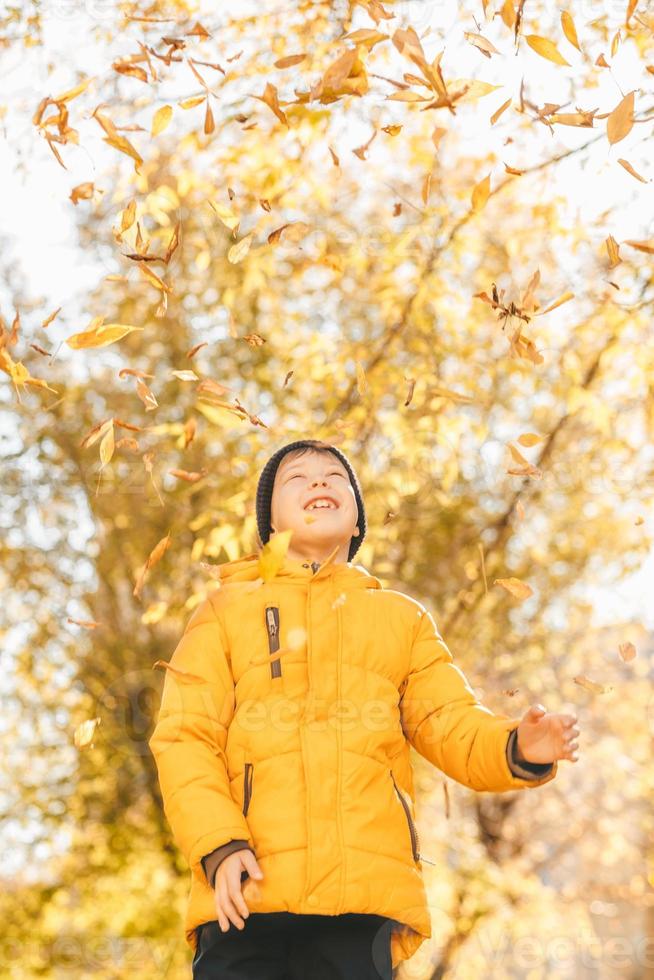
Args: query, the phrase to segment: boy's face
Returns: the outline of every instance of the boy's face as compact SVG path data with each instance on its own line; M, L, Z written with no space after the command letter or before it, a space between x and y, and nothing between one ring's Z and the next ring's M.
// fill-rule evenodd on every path
M338 562L347 562L351 538L360 532L357 528L358 510L355 495L346 469L334 453L309 450L301 454L297 451L288 452L283 458L276 473L271 502L271 525L273 533L292 529L293 533L287 554L289 558L323 560L339 545L339 550L334 560ZM334 502L328 507L311 507L311 502L324 498Z

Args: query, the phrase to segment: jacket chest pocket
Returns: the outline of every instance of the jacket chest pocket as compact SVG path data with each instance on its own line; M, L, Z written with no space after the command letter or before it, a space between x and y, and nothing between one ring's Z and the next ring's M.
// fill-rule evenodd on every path
M243 782L243 800L242 811L244 815L247 815L251 800L252 792L253 770L253 764L249 762L246 762L244 767Z
M409 804L400 790L397 784L392 770L389 770L395 791L404 811L410 833L413 858L416 862L420 861L419 844L419 838L417 829L411 813Z
M278 652L280 648L279 617L279 607L275 606L266 606L265 611L266 626L268 638L269 652L271 656ZM281 677L282 672L281 667L281 659L277 657L270 662L271 678Z

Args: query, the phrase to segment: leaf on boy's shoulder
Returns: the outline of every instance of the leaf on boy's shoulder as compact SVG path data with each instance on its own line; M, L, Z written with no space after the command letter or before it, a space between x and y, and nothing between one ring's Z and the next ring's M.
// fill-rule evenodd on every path
M152 670L158 667L162 667L170 671L184 682L194 682L207 683L206 679L190 672L182 670L163 660L156 660L152 666Z

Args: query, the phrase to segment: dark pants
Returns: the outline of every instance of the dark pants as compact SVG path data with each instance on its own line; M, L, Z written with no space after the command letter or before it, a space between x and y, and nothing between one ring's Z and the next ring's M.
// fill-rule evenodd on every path
M192 966L194 980L392 980L390 937L393 920L377 914L347 913L339 915L298 914L285 912L250 913L242 931L230 923L228 931L222 932L216 920L205 923L198 928L198 945Z

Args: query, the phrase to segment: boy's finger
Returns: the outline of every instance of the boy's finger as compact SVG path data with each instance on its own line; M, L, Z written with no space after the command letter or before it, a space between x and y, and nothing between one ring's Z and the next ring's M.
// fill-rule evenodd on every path
M252 877L259 879L263 877L263 873L259 865L253 852L249 850L243 852L242 857L242 863L245 868Z
M244 928L244 923L236 909L227 890L227 886L223 879L221 880L220 887L220 898L223 911L230 921L240 929Z
M236 867L229 876L228 881L228 889L229 895L233 903L238 909L244 918L248 918L249 911L246 903L241 891L240 874L240 868Z

